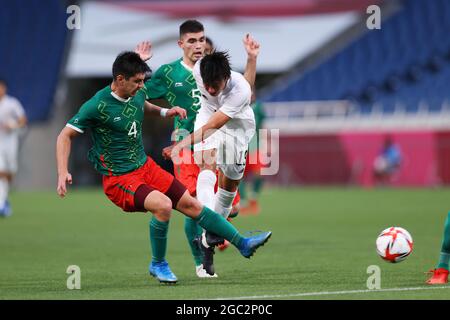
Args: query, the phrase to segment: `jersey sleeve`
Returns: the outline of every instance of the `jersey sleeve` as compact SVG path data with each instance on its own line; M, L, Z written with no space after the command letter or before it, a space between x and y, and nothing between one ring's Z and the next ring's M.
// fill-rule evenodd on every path
M168 87L164 80L164 74L163 70L164 66L162 66L155 72L151 79L147 80L144 85L144 90L146 94L146 99L159 99L164 98L168 91Z
M18 119L24 116L25 116L25 112L23 107L19 100L15 99L14 100L13 109L13 113L15 118Z
M90 101L88 101L82 105L77 114L70 119L67 123L66 126L71 128L80 133L84 133L85 129L95 126L95 124L98 118L98 113L96 104Z
M249 84L244 80L246 82L240 81L227 96L223 98L222 105L219 110L229 117L234 118L245 106L249 105L251 96L251 89Z

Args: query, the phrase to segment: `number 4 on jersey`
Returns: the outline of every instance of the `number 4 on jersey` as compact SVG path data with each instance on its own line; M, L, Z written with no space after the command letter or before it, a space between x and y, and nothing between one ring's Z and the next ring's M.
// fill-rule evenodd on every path
M130 129L128 133L128 136L133 136L135 139L137 136L137 134L136 121L133 121L133 122Z

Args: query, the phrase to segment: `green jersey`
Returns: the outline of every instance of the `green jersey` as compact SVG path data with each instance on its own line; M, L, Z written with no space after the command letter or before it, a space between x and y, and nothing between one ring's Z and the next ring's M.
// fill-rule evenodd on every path
M147 96L145 90L139 90L134 97L123 99L113 93L109 86L95 93L95 96L82 105L78 112L66 125L82 134L86 128L91 128L92 134L93 146L88 153L88 157L97 171L104 175L121 175L135 170L142 166L146 161L147 157L145 153L142 138L142 124L144 116L144 104Z
M163 98L168 101L171 106L179 106L187 111L187 118L182 120L178 117L175 117L174 126L175 131L183 129L190 133L194 131L194 125L197 113L201 106L200 99L200 92L196 85L196 82L192 73L192 69L183 62L181 58L171 63L163 65L153 74L152 78L145 83L147 94L149 99L159 99ZM178 136L177 141L182 137Z
M251 152L255 151L260 148L259 147L258 141L259 143L259 129L261 129L265 118L266 117L262 103L258 101L255 101L251 106L253 110L255 118L255 129L256 131L254 136L250 142L249 145L249 152Z

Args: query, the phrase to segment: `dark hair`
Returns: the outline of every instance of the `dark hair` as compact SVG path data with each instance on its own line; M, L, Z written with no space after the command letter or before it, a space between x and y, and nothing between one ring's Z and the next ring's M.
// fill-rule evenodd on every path
M7 84L7 83L5 79L0 77L0 84L4 85L6 88Z
M185 34L188 33L194 33L203 32L204 30L203 24L196 20L187 20L181 24L179 28L179 32L180 38Z
M123 75L127 79L136 75L137 74L144 73L148 78L148 74L151 73L151 69L149 67L140 57L136 52L126 51L119 54L116 58L113 64L112 71L113 77L115 80L118 75Z
M229 60L229 56L227 52L220 51L216 51L206 56L200 61L200 71L202 79L204 84L213 87L217 87L220 82L229 79L231 76L231 68Z

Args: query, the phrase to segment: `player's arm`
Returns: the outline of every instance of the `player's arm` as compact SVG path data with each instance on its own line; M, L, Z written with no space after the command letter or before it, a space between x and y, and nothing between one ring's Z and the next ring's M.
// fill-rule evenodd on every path
M64 197L67 191L66 183L72 184L72 177L68 170L68 164L71 148L71 142L73 138L80 134L75 130L66 126L62 130L58 136L56 146L56 153L57 169L58 177L57 192L60 197Z
M22 128L26 126L27 124L27 117L24 115L22 115L22 116L18 118L17 123L17 128Z
M27 118L23 107L21 103L17 100L16 101L14 111L14 116L11 120L6 122L3 126L6 130L11 131L25 127L27 123Z
M247 80L253 91L254 89L255 82L256 76L256 69L257 57L259 53L260 45L256 40L252 38L250 34L246 34L243 40L244 47L247 53L247 62L244 74L245 79Z
M216 130L220 128L228 122L231 118L224 113L219 110L217 110L211 117L206 124L176 144L163 149L163 156L166 158L171 158L173 154L178 155L179 153L178 151L189 146L200 142L201 141L206 139L213 134Z
M27 119L25 115L23 115L17 118L17 119L6 122L5 126L3 127L9 131L11 131L25 127L27 123Z
M176 106L169 109L160 107L160 106L155 105L147 101L145 101L145 111L151 114L155 114L160 115L163 117L168 117L172 118L173 117L178 116L182 119L185 119L187 116L186 110L180 107Z

